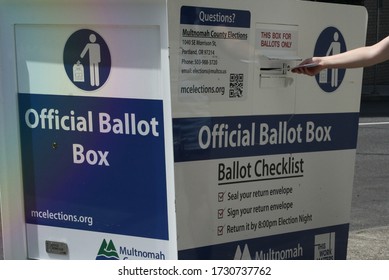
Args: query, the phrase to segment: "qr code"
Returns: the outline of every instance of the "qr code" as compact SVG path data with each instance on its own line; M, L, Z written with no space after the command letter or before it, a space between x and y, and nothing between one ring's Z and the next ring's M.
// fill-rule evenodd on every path
M244 74L230 74L230 82L229 97L232 98L238 98L243 97L243 88Z

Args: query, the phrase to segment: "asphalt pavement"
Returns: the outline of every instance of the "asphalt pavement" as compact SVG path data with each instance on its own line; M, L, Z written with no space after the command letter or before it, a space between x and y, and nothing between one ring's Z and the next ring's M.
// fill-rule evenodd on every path
M366 97L361 103L360 126L359 126L357 150L353 191L350 228L348 250L348 259L357 260L389 260L389 98L385 97Z
M389 260L389 146L389 98L371 98L361 103L361 110L355 171L351 212L350 230L348 244L348 260ZM1 222L1 214L0 216L0 259L3 259L2 247Z

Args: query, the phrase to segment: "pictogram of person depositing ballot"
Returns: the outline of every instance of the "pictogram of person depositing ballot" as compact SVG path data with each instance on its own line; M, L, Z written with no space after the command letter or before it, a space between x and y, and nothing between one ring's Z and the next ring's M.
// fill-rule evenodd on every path
M89 39L90 42L85 46L80 56L82 59L88 52L89 54L90 78L90 85L93 86L99 86L100 84L99 69L99 64L101 61L101 55L100 46L96 41L96 35L94 34L90 34Z
M332 26L324 29L320 34L317 40L314 51L313 56L315 57L330 56L328 55L335 56L346 51L347 51L346 43L341 31L337 28ZM328 69L326 68L316 73L315 78L319 87L325 92L330 93L335 92L341 85L346 73L346 69Z
M326 53L326 56L333 55L335 55L341 53L341 45L339 41L339 34L338 32L334 32L333 38L334 40L330 45ZM336 88L337 86L338 88L338 69L334 68L335 69L331 69L331 86Z
M74 32L68 39L64 48L64 65L66 73L70 81L77 87L86 91L93 91L97 90L105 84L109 76L111 68L111 57L109 48L103 37L96 31L88 29L81 29Z

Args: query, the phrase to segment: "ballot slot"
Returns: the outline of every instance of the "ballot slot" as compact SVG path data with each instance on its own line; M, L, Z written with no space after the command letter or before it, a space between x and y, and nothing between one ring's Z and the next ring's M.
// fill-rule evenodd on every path
M302 60L300 57L294 56L288 56L280 57L282 56L265 55L261 55L259 61L259 88L278 87L287 87L293 84L293 76L290 75L290 71L298 62Z

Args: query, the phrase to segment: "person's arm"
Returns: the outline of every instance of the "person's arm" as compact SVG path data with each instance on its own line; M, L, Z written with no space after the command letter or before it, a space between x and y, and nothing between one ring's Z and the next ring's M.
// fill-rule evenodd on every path
M317 74L322 70L328 68L355 68L371 66L385 61L389 59L389 36L372 46L358 48L342 53L331 56L317 57L313 57L305 60L299 65L314 63L318 65L314 67L302 67L294 69L293 72L298 73L305 74L313 76Z

